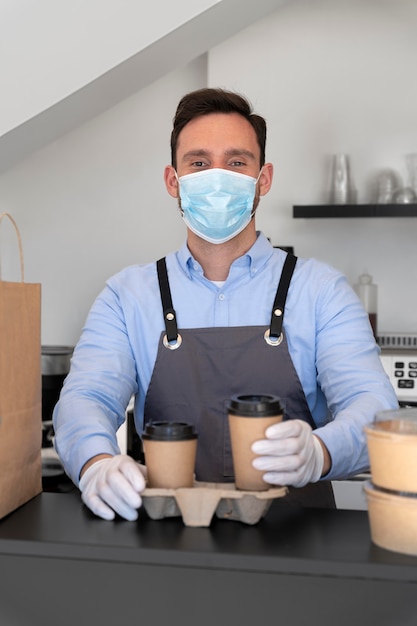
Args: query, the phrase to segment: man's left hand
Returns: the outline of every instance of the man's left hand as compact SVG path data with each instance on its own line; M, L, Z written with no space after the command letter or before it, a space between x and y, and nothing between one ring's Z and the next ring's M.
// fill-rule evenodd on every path
M311 482L317 482L323 474L324 458L324 453L321 441L314 435L311 426L300 419L284 421L269 427L266 431L266 439L255 442L252 446L252 451L259 455L253 461L254 467L265 472L263 477L265 481L271 484L287 486L302 487Z

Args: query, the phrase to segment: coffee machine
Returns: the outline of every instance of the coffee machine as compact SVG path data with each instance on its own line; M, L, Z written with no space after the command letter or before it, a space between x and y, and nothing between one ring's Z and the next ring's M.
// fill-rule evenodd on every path
M59 397L64 380L70 369L70 363L73 352L73 347L65 346L46 345L41 347L42 400L42 485L44 491L68 491L72 486L70 479L66 475L62 465L54 449L53 442L54 433L52 419L53 411Z

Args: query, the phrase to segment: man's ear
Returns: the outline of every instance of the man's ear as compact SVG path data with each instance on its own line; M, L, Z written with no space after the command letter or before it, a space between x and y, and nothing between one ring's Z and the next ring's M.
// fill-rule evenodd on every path
M261 196L266 195L269 191L271 187L273 178L273 167L272 163L265 163L262 170L259 180L259 193Z
M166 188L169 194L173 197L178 198L179 196L179 185L175 170L173 166L166 166L164 172L164 180Z

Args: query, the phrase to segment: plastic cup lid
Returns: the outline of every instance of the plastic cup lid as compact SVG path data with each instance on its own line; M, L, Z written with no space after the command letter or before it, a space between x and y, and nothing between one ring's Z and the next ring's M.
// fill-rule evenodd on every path
M185 422L174 422L162 421L160 422L152 422L146 425L143 435L142 434L143 439L165 441L178 441L190 439L194 439L197 437L197 433L193 425Z
M232 414L251 417L256 416L265 416L278 415L282 413L283 409L280 398L277 396L266 394L245 394L232 396L228 404L228 411Z

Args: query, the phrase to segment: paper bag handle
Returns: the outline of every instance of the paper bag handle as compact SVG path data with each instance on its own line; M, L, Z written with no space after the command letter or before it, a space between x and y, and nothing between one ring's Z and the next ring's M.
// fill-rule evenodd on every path
M21 282L24 282L24 262L22 242L20 232L16 223L12 216L8 212L0 213L0 225L3 217L8 217L11 221L15 229L17 236L19 248L20 261L21 277Z

